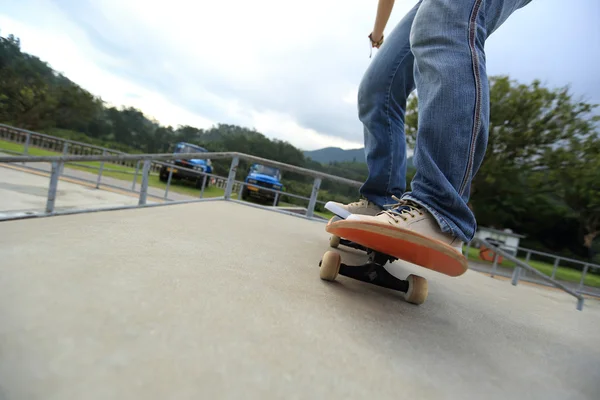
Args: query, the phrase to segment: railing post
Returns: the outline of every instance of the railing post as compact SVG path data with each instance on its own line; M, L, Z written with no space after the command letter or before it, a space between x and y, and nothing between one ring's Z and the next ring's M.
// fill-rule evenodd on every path
M492 270L490 274L491 277L494 277L497 269L498 257L498 253L496 252L494 252L494 256Z
M583 289L585 277L586 277L589 268L589 264L585 264L582 274L581 280L579 286L577 290L578 293L581 293L582 288Z
M551 276L554 280L556 275L557 269L559 265L560 257L557 257L554 264L552 274Z
M53 213L55 205L56 196L58 181L63 162L61 161L55 161L51 164L52 166L50 180L47 199L46 208L45 213L49 214Z
M314 214L314 211L320 186L321 182L321 178L316 177L314 181L310 199L309 202L307 212L307 216L308 218L312 218Z
M236 176L237 168L239 164L239 159L236 155L232 160L229 172L228 178L224 195L225 200L229 200L231 197L233 187Z
M66 156L68 153L69 146L69 142L65 141L63 147L63 153L62 151L63 156ZM60 174L62 174L64 169L64 163L61 163L61 167Z
M31 137L31 135L28 131L26 134L26 138L24 146L23 154L24 156L28 155L28 151L30 143ZM25 163L26 162L23 162L23 166Z
M164 199L167 199L168 193L170 186L172 178L173 168L169 167L169 172L168 179L165 190Z
M584 297L582 296L578 298L576 309L579 311L582 311L584 304Z
M98 175L97 179L96 188L99 188L103 171L104 165L104 161L101 161ZM106 155L106 150L103 150L102 156Z
M151 164L150 160L144 160L142 172L142 180L140 193L138 205L145 205L147 200L148 181L149 175L150 164Z
M132 191L135 191L135 187L137 182L137 179L139 171L139 165L140 161L138 160L136 163L136 167L133 180L132 187Z
M512 282L511 282L513 286L516 286L519 280L521 273L522 268L517 266L517 267L514 268L512 276Z
M203 198L204 191L207 183L208 176L206 175L204 175L201 189L200 194L200 198Z

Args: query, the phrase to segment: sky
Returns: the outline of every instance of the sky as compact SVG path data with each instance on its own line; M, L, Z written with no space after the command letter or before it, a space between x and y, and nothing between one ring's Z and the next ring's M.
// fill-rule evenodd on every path
M190 125L205 129L222 122L253 128L269 137L287 141L305 151L326 147L358 148L363 146L363 130L357 115L356 100L358 84L371 59L367 36L373 27L377 0L314 0L292 1L270 0L175 0L163 1L141 0L0 0L0 35L13 34L21 39L22 50L37 56L78 84L112 105L136 107L165 126ZM518 11L486 41L487 75L506 75L524 84L539 78L548 87L570 86L573 94L600 104L600 0L533 0L528 6ZM397 0L385 32L389 32L417 1Z

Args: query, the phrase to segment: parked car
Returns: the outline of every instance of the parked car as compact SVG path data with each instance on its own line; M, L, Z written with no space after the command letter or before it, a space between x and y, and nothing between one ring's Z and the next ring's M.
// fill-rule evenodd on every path
M249 198L253 198L267 201L276 206L278 205L281 197L279 193L265 190L265 188L283 191L284 188L281 182L281 173L279 169L274 167L257 164L253 164L250 168L248 174L245 179L246 184L243 188L241 194L242 199L246 200Z
M177 179L183 179L195 182L197 188L201 188L203 180L203 175L177 168L177 166L201 172L212 173L212 164L210 159L202 159L198 158L185 160L181 159L175 159L172 163L176 165L176 167L171 167L163 166L160 170L159 176L161 181L167 182L170 170L173 169L172 178ZM175 145L174 154L175 155L183 153L205 153L209 151L201 146L183 142L180 142ZM207 176L206 183L206 187L208 187L210 179Z

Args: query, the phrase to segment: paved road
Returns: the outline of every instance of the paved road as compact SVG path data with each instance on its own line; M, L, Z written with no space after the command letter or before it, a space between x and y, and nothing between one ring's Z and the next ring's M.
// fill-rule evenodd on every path
M457 279L397 262L391 272L402 277L415 270L429 279L429 300L420 307L405 303L395 293L341 277L332 284L318 278L318 260L328 248L328 236L321 223L228 202L210 202L166 207L0 222L0 399L63 399L268 398L487 399L598 399L600 388L600 348L598 344L600 302L588 299L582 312L576 311L574 298L562 292L528 285L517 286L471 271ZM360 253L340 250L346 262L359 261Z

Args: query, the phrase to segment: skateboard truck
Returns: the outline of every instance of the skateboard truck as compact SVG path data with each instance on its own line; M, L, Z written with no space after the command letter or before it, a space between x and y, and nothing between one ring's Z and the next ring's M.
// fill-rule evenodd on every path
M428 292L427 282L424 278L410 274L405 281L390 274L383 265L398 259L366 248L357 244L350 242L352 244L360 247L367 252L368 260L365 264L356 266L347 265L342 263L340 254L333 251L327 251L320 262L320 278L327 281L334 281L338 274L360 281L393 290L402 292L406 301L415 304L422 304L426 299Z

